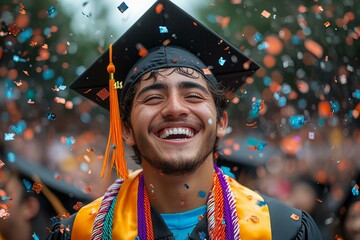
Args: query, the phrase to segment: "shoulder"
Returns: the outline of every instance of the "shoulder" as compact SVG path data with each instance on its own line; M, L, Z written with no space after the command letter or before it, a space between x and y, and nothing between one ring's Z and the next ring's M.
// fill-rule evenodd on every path
M301 210L292 207L274 198L263 195L262 196L268 207L271 221L271 226L273 239L322 239L320 232L316 224L312 218L309 214Z

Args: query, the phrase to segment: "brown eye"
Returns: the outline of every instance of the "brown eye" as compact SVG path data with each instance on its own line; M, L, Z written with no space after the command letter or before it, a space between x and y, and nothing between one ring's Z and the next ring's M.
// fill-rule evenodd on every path
M153 95L146 97L143 101L143 103L148 104L156 104L162 101L163 99L164 98L160 95Z

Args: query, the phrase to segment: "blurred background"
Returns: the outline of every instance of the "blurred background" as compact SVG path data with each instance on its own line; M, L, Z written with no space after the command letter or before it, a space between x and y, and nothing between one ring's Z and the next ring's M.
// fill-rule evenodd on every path
M360 21L360 2L356 0L321 0L305 1L275 0L271 1L249 0L174 0L174 2L226 39L261 66L254 76L248 79L242 88L229 97L230 123L227 136L221 143L221 165L227 166L242 184L308 211L314 217L326 239L341 239L343 235L338 213L348 194L359 195L357 182L360 166L360 101ZM69 90L68 86L107 49L108 45L118 39L154 1L144 0L110 1L34 1L2 0L0 7L1 30L0 35L0 140L5 152L0 160L14 162L19 158L26 159L29 163L43 166L53 174L54 178L60 178L94 198L101 196L113 179L99 179L103 154L106 145L108 126L108 112ZM129 158L128 165L130 169L139 168Z

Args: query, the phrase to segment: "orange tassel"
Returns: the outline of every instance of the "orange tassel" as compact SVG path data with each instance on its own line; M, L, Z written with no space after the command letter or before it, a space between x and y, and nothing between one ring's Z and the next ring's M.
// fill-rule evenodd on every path
M125 156L124 147L122 139L122 124L120 116L119 101L116 87L116 83L114 78L115 68L114 64L112 62L112 44L110 44L109 51L109 63L107 67L107 70L109 74L110 110L110 125L107 145L106 149L101 173L101 177L104 177L106 167L107 167L109 160L111 161L109 165L107 175L107 179L110 176L112 167L115 165L116 171L119 177L126 179L128 178L128 173Z

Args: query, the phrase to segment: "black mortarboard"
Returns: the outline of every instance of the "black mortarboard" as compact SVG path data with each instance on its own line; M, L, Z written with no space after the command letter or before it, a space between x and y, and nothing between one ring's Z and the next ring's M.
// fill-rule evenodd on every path
M113 152L112 161L119 173L118 160L113 160L124 157L120 152L122 145L119 139L121 132L118 128L120 119L113 118L119 113L118 106L112 105L111 98L122 100L130 86L136 82L142 75L152 70L173 67L187 67L192 68L203 74L206 79L213 83L219 82L229 90L233 90L241 86L247 76L253 73L259 68L257 64L244 55L235 47L174 4L169 0L158 0L101 56L72 84L71 88L105 108L110 110L110 124L109 141L105 155L104 166L106 165L108 154ZM121 89L120 98L117 97L117 89ZM107 69L109 62L113 63L112 67ZM106 76L109 72L111 81ZM126 171L119 175L126 175ZM113 156L118 153L122 156ZM115 152L112 147L116 146Z
M4 160L5 165L1 171L11 171L12 174L18 174L19 180L23 182L25 190L29 192L36 192L36 184L40 184L39 193L45 197L42 197L49 202L53 209L48 212L52 211L57 215L61 215L65 213L72 213L76 212L73 208L78 202L86 204L94 199L80 189L62 179L56 179L54 172L44 167L37 164L31 163L22 158L16 157L16 160L12 161Z
M192 56L183 52L170 51L166 52L166 48L159 51L158 47L163 46L177 46L189 51L200 59L219 81L226 86L234 89L240 86L244 82L244 77L249 75L256 71L259 67L235 47L177 6L169 0L157 0L113 45L113 62L116 67L115 80L123 82L123 85L129 84L129 81L135 81L142 74L146 72L168 66L187 66L193 59L187 59ZM104 108L109 109L108 95L103 92L104 87L108 92L108 81L106 69L109 61L109 54L106 50L70 87L87 98L92 100ZM140 65L136 64L139 59L147 52L157 48L157 54L150 54L149 52ZM131 73L135 72L136 78L130 77L124 82L129 72ZM196 67L197 63L192 63L192 67ZM201 64L199 70L203 72Z

